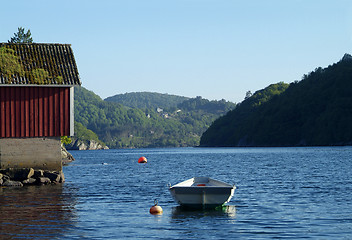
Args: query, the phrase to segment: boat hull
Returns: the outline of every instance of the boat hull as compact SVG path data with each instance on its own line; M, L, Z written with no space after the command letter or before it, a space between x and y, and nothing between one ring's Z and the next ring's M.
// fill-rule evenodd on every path
M235 186L224 183L223 186L201 186L197 185L189 186L178 186L176 185L169 188L170 193L177 203L178 202L182 206L192 208L214 208L222 205L226 203L231 199L234 194Z

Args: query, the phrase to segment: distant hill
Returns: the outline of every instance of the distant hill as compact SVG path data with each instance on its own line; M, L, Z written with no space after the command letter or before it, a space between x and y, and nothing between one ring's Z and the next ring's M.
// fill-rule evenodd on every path
M87 129L92 131L97 135L99 140L103 141L109 148L130 148L153 147L177 147L198 146L202 134L210 125L217 118L225 114L236 106L235 104L224 100L218 101L210 101L201 97L193 98L188 98L171 96L172 99L186 99L182 102L173 101L165 100L147 109L135 108L131 105L127 106L111 101L103 101L97 94L82 87L75 87L75 120ZM167 98L171 95L157 94L150 94L150 100L154 96L162 96ZM86 134L84 133L76 134L78 138L83 138ZM135 98L139 101L146 101L145 98ZM164 104L168 101L169 106ZM135 106L140 105L136 102Z
M190 112L195 111L202 112L202 111L209 114L219 115L223 115L229 111L235 108L236 104L231 102L226 101L223 99L219 101L217 100L210 101L199 96L195 98L191 98L182 102L177 105L177 109L181 109L181 110Z
M352 57L347 54L340 61L324 69L320 67L304 76L302 80L287 84L282 83L274 84L262 90L258 91L224 116L217 119L201 137L200 146L207 146L313 146L352 145Z
M88 150L107 149L106 145L102 142L94 132L90 130L85 127L80 123L75 121L74 125L75 131L75 133L73 137L71 137L71 143L65 144L66 149L69 150Z
M144 109L169 108L177 106L177 104L181 103L189 98L181 96L171 95L152 92L132 92L130 93L120 94L109 97L103 100L106 101L119 103L127 107Z

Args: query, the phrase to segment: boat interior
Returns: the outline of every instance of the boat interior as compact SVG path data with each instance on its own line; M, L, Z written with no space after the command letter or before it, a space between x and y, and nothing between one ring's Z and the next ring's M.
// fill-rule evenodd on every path
M196 177L192 178L182 182L175 185L173 186L176 187L202 187L206 186L213 187L226 186L233 187L230 185L216 180L206 177Z

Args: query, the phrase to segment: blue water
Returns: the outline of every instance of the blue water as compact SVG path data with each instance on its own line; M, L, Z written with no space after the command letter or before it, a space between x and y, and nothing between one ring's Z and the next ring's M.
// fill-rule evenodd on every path
M323 148L198 148L116 150L92 151L71 151L77 160L64 167L66 181L63 185L16 188L0 188L0 239L274 239L352 239L352 147L327 147ZM174 184L195 176L207 176L233 184L237 186L234 196L225 208L214 210L186 211L178 207L169 194L167 184ZM156 216L149 214L149 209L157 198L164 211L162 215ZM141 155L147 157L148 164L137 164L138 159Z

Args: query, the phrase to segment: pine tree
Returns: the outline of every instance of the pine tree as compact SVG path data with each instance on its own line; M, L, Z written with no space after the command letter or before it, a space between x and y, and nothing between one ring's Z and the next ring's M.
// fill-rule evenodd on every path
M10 41L7 42L11 43L32 43L33 41L30 30L28 30L25 34L25 29L21 27L19 27L17 33L14 33L14 37L12 37Z

